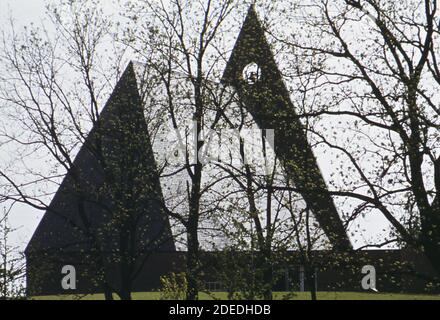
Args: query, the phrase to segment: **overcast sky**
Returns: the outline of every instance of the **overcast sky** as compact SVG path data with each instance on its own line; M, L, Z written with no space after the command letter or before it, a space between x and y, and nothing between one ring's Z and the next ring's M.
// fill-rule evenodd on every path
M44 6L45 0L0 0L0 29L3 30L8 28L10 16L12 16L17 26L23 26L33 22L34 23L39 23L44 15L45 8ZM13 242L19 244L23 249L32 235L41 218L43 213L22 205L14 208L10 216L10 222L14 228L18 228L18 230L14 233L12 238Z
M22 24L26 24L32 22L38 22L44 12L44 0L0 0L0 17L2 25L7 21L10 12L18 23Z

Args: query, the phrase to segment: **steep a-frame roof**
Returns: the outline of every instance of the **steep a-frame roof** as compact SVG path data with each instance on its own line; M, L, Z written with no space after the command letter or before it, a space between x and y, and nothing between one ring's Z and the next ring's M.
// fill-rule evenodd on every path
M267 40L263 29L253 6L251 6L241 30L223 76L223 82L228 85L232 85L237 91L242 102L262 129L274 129L275 133L274 146L275 153L282 163L287 175L299 190L308 207L312 212L334 247L340 250L350 250L352 247L317 163L316 159L308 142L303 126L299 120ZM243 78L243 70L252 63L257 64L260 70L256 72L254 81L250 83Z
M136 216L131 220L136 222L133 242L138 244L136 249L140 251L150 250L159 251L175 251L169 220L162 210L163 197L146 123L133 64L130 62L82 147L75 158L73 168L65 177L27 247L26 252L61 250L65 252L87 251L92 246L90 234L97 236L102 250L113 250L117 248L118 228L116 221L124 223L123 216L115 218L116 207L114 194L118 195L118 203L129 208ZM123 195L124 191L128 190L137 198ZM134 226L128 222L127 228Z

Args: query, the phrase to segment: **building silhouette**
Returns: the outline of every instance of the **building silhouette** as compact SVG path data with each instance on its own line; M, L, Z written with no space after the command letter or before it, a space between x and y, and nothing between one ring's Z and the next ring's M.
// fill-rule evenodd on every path
M132 291L151 291L160 288L160 276L185 270L185 252L177 251L167 213L157 166L144 115L139 82L133 64L130 63L80 150L26 249L28 295L70 294L61 287L62 266L73 265L77 270L77 288L73 293L88 293L103 292L102 277L114 288L122 287L124 275L133 279ZM350 242L307 139L305 129L299 120L256 13L251 6L223 76L222 83L234 87L244 105L260 128L275 128L274 150L283 165L287 177L291 179L333 246L333 251L316 252L317 286L320 290L360 291L361 266L370 264L378 269L378 289L382 291L423 291L427 282L415 274L432 275L433 271L424 257L409 250L376 250L355 252ZM308 289L299 263L294 265L278 265L284 274L273 286L277 290ZM208 261L205 273L205 283L218 284L218 252L202 252L201 259ZM247 258L254 253L243 252L234 258ZM293 259L299 261L298 252L287 252ZM130 261L121 268L121 258L128 257ZM335 259L335 251L344 258Z

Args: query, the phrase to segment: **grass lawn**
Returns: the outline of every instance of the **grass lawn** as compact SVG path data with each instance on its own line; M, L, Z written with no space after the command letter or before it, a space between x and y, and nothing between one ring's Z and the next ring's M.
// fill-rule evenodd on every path
M350 292L318 292L318 300L440 300L440 295L430 295L408 294L372 293ZM52 296L45 296L33 297L32 300L103 300L104 296L101 294L93 294L95 295L79 296L68 295ZM133 293L133 300L160 300L160 293L156 292L145 292L143 293ZM200 300L211 300L215 299L226 300L228 294L221 292L218 293L215 293L211 296L205 293L200 293ZM306 292L298 292L289 298L289 300L310 300L310 293ZM286 298L286 292L278 292L274 293L275 299L281 300Z

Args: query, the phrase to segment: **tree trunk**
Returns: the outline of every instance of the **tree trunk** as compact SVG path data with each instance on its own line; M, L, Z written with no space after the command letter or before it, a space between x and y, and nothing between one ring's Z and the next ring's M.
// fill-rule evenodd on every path
M130 266L132 255L130 255L129 246L129 239L126 230L130 230L126 224L121 224L120 244L119 245L121 257L120 255L120 269L121 285L119 293L121 300L132 300L131 293L131 270Z
M311 299L312 300L317 300L317 290L316 285L315 287L316 281L315 272L313 267L307 267L305 273L307 283L310 289Z
M198 286L199 270L198 266L199 262L199 245L198 241L197 228L194 229L194 225L188 232L187 237L188 246L187 259L187 279L188 283L187 292L187 300L198 300L198 293L199 289Z
M273 274L271 268L270 269L266 267L264 271L264 284L265 288L263 297L264 297L265 300L273 300L273 293L272 289L273 279Z
M439 219L440 211L439 204L436 198L429 209L421 211L421 235L420 239L423 250L425 255L428 259L437 273L437 277L440 277L440 217Z
M187 279L188 283L187 294L187 300L198 300L198 293L199 289L198 285L199 277L199 252L198 229L199 220L200 200L200 195L202 172L202 166L198 158L195 166L194 175L192 179L192 185L191 194L189 200L189 215L186 228L187 234ZM202 145L200 141L197 141L197 150L201 149ZM200 122L197 123L197 132L201 132Z
M111 289L109 285L108 285L106 281L103 286L104 288L104 292L105 300L110 300L108 301L114 300L113 298L113 294Z
M272 265L271 261L272 257L270 248L265 251L262 251L262 257L263 279L264 290L263 293L263 298L266 300L272 300L273 298L272 285L273 287L273 274Z
M121 300L132 300L131 291L131 289L126 287L127 288L122 288L121 293L120 291L120 296Z
M121 286L119 294L122 301L123 300L132 300L131 292L132 290L131 275L130 277L129 267L127 263L126 262L122 262L121 269L122 269L121 276Z
M435 270L437 274L437 285L440 285L439 279L440 275L440 244L436 243L433 239L430 239L426 240L422 240L422 245L424 253L427 258L430 262L432 266ZM423 239L426 236L422 236Z

